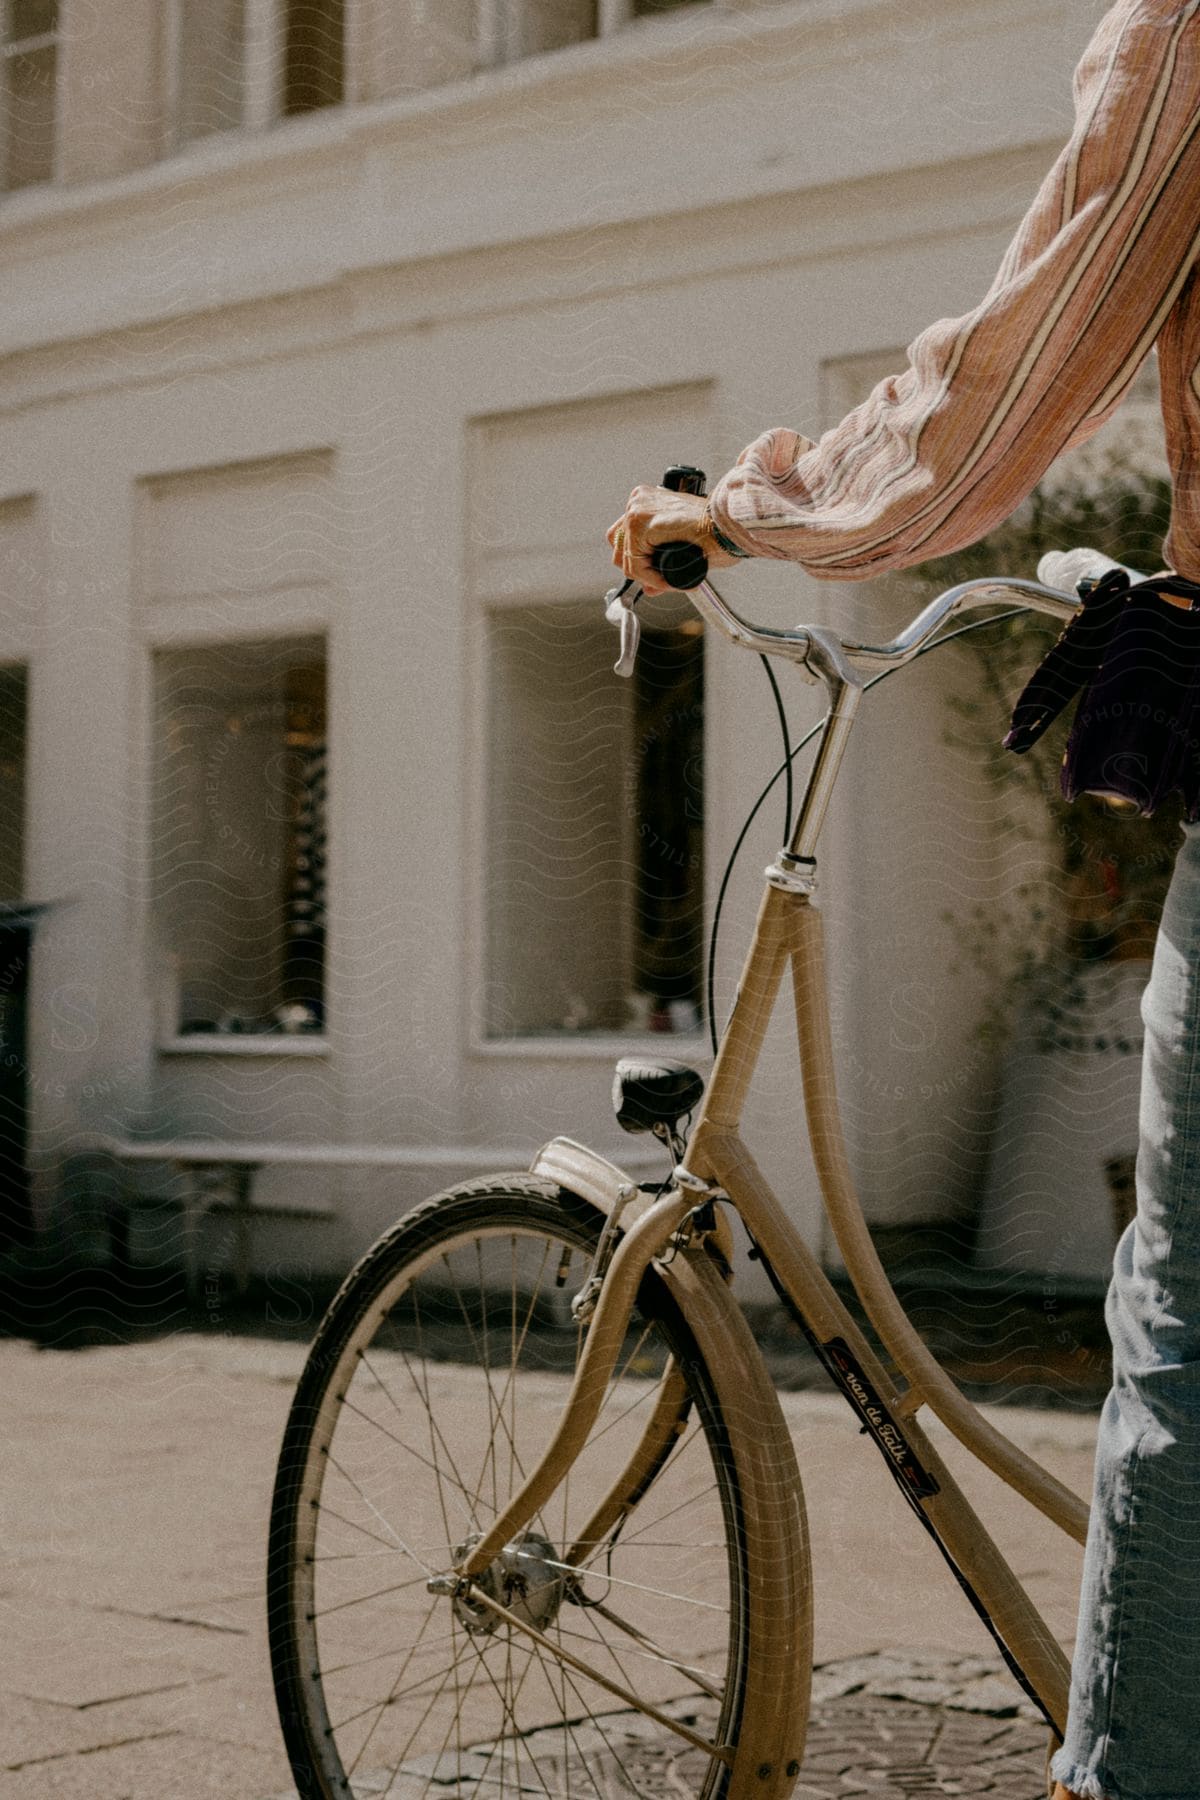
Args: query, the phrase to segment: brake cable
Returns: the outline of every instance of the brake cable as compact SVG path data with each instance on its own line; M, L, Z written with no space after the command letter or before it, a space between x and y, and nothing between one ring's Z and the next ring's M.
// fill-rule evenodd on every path
M779 719L784 749L784 762L781 766L786 772L784 843L788 843L791 837L793 810L793 752L791 747L789 725L779 685L768 655L760 654L759 658L771 686ZM778 776L778 770L771 784Z
M776 678L767 657L762 655L761 660L769 678L776 702L784 745L785 757L766 783L747 815L728 858L719 888L709 938L706 979L706 1006L711 1047L715 1057L721 1044L716 1025L715 996L715 973L718 936L724 902L733 870L751 825L781 776L786 776L786 817L784 843L790 841L793 803L793 764L800 752L824 727L828 719L827 713L792 748L785 710ZM864 683L864 692L924 655L970 632L1035 611L1032 607L1021 606L969 622L927 643L904 662L881 670Z

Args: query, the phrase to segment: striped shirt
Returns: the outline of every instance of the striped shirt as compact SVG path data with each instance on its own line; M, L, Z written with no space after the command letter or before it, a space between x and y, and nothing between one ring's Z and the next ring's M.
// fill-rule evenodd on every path
M880 383L860 406L817 442L788 429L772 428L749 445L714 490L710 510L718 529L751 554L797 561L817 578L862 579L953 551L980 538L1012 513L1060 453L1088 439L1115 410L1153 346L1157 345L1166 442L1173 489L1171 525L1164 552L1168 567L1200 580L1200 186L1200 0L1121 0L1104 16L1075 73L1075 123L1071 138L1043 182L982 302L965 316L936 322L911 343L907 370Z

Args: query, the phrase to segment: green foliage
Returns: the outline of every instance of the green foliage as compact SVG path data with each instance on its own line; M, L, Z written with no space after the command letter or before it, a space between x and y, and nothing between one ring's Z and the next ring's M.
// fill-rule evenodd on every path
M1150 956L1180 836L1178 799L1149 820L1123 814L1090 795L1070 804L1062 798L1059 777L1074 701L1032 749L1019 757L1000 748L1013 705L1033 669L1062 629L1042 613L998 620L960 638L946 654L960 657L960 676L950 684L945 742L980 759L993 785L999 830L1011 844L1026 847L1018 866L1034 870L998 902L944 914L958 932L964 958L987 975L992 1002L979 1030L987 1042L1005 1042L1019 1011L1032 1015L1038 1048L1109 1048L1087 1032L1083 968L1091 962ZM934 591L986 574L1033 577L1045 551L1087 544L1147 573L1162 567L1162 542L1170 519L1170 483L1114 457L1088 478L1040 488L995 533L962 551L922 565L915 576ZM1137 1047L1118 1040L1119 1051Z

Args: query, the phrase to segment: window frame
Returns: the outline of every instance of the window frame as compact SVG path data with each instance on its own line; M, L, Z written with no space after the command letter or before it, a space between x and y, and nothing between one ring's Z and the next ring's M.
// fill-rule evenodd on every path
M274 18L278 0L243 0L243 57L241 75L241 119L217 131L184 134L182 116L186 0L166 0L162 36L162 153L167 156L181 153L194 145L263 127L273 122L270 112L262 116L264 79L269 86L271 75ZM266 55L257 53L265 45Z
M342 71L342 100L311 109L287 112L285 86L287 17L289 0L243 0L243 31L240 121L221 130L186 136L181 131L181 102L183 87L184 10L187 0L167 0L163 36L163 154L174 155L211 138L227 138L234 134L261 134L293 120L331 112L349 104L352 39L352 16L348 6L343 20Z
M322 1021L319 1029L294 1033L264 1030L239 1032L181 1030L181 990L174 974L171 947L161 933L157 886L161 876L156 769L160 767L159 716L160 669L170 657L212 652L225 654L242 648L274 655L306 645L320 646L324 681L324 737L330 770L336 766L331 746L332 635L328 619L302 614L281 629L278 622L257 630L250 624L244 631L207 633L174 630L146 636L141 700L143 753L143 868L146 880L149 959L154 995L154 1048L159 1055L323 1057L331 1053L330 938L337 932L332 908L328 908L322 979ZM326 858L326 893L336 882L336 853L331 842Z
M0 833L11 834L12 850L3 845L0 867L9 859L16 872L10 892L0 880L0 902L12 904L25 899L29 849L30 765L32 658L0 655L0 766L10 739L9 720L2 714L10 691L15 697L11 741L15 750L16 773L10 785L0 768L0 795L7 790L15 803L15 816L0 817Z
M54 88L51 123L53 136L50 174L15 186L10 183L7 131L0 147L0 195L18 194L29 188L46 186L58 180L61 162L62 142L60 126L63 82L62 23L57 5L54 30L16 39L10 36L13 0L0 0L0 57L5 67L4 80L0 92L0 127L4 127L8 97L7 65L10 59L45 49L54 51Z
M345 107L349 101L352 77L350 59L354 0L337 0L341 12L340 27L340 96L336 99L299 107L289 106L288 76L289 42L292 23L290 12L297 5L307 10L315 4L315 0L258 0L263 9L269 4L273 7L273 43L276 47L278 66L276 85L274 123L329 113ZM247 11L253 11L255 0L247 0Z
M526 52L510 48L522 39L522 16L525 0L518 0L516 19L511 16L513 0L478 0L475 37L475 60L477 69L499 68L557 52L545 50ZM659 16L636 14L636 0L596 0L595 27L589 36L578 40L579 44L599 42L632 28L659 22L673 11L692 12L710 4L712 0L682 0Z
M468 668L469 778L463 816L465 833L462 865L467 882L464 1005L466 1054L486 1059L606 1062L635 1048L694 1061L712 1056L703 994L704 962L710 928L712 898L709 836L714 800L708 779L711 646L707 633L704 640L705 744L705 858L701 873L701 1019L695 1031L670 1033L624 1027L540 1032L536 1030L498 1034L489 1030L489 910L493 881L490 857L480 849L489 842L490 707L492 703L489 617L542 606L597 605L595 593L569 582L552 590L527 582L515 591L491 593L486 600L475 599L473 610L481 628L472 633L473 649ZM613 659L617 648L613 632Z

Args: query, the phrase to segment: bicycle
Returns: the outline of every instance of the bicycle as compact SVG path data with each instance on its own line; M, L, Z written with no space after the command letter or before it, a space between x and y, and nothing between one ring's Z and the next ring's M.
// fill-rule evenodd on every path
M624 1058L613 1091L621 1124L660 1137L674 1164L667 1182L639 1186L609 1160L565 1137L543 1146L527 1170L459 1184L408 1213L369 1250L343 1284L316 1335L285 1429L272 1505L268 1584L271 1654L280 1718L298 1792L307 1800L370 1794L636 1793L668 1787L715 1800L789 1795L803 1763L811 1677L810 1557L800 1474L774 1388L731 1289L732 1208L780 1294L1050 1729L1047 1763L1066 1723L1068 1659L917 1421L927 1405L973 1454L1081 1544L1089 1507L967 1401L911 1325L875 1251L851 1180L837 1107L816 882L816 841L867 682L931 647L952 615L1009 600L1067 620L1079 601L1052 581L1077 558L1042 559L1038 581L981 577L941 593L889 644L846 642L826 627L761 628L740 617L711 586L692 546L669 546L661 566L714 630L825 685L830 704L789 843L772 864L737 994L709 1081L675 1063ZM783 1211L738 1129L771 1011L790 967L812 1155L833 1231L863 1309L896 1367L886 1368ZM607 596L622 635L618 673L631 670L638 645L637 591Z

